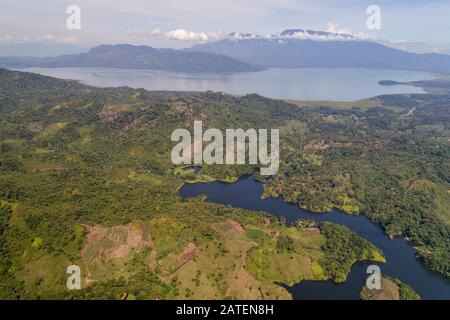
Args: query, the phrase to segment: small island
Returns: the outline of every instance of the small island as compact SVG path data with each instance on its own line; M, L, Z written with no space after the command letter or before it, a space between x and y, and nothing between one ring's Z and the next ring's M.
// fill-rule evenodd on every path
M380 85L389 86L393 86L397 85L404 84L404 83L391 80L382 80L377 83Z

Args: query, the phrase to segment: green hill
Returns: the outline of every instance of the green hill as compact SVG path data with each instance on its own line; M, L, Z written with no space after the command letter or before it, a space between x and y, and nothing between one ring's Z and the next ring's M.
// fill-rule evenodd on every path
M170 161L171 142L170 135L175 128L191 128L194 120L202 119L212 128L280 128L281 166L278 175L266 182L266 195L281 196L306 208L318 211L338 207L352 214L362 213L383 226L390 235L401 235L414 241L427 266L449 276L449 127L449 95L382 96L372 100L372 108L334 109L327 107L302 107L253 95L238 97L211 92L201 93L152 92L127 88L97 88L37 75L0 69L0 298L60 298L166 299L189 298L290 298L288 292L276 283L290 284L306 279L343 281L354 261L366 259L382 260L382 253L346 228L327 223L320 231L287 226L272 216L204 202L201 197L182 202L177 191L186 179ZM228 180L259 171L255 166L204 166L201 174L213 179ZM72 264L81 266L83 290L76 292L66 290L66 267ZM347 247L345 256L340 255L342 247L329 245L336 240ZM411 107L417 107L414 113L407 113Z

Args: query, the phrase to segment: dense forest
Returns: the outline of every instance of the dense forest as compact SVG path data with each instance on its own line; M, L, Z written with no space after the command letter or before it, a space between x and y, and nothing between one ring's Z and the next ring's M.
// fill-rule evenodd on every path
M450 95L440 94L381 96L370 100L371 107L334 108L329 106L304 107L255 95L236 97L214 92L196 93L152 92L124 87L100 89L69 81L0 69L0 298L132 299L267 298L287 299L290 295L279 283L292 284L305 279L344 281L353 262L363 260L383 261L382 252L344 227L327 223L318 227L288 226L271 215L207 203L202 197L181 201L177 191L185 182L214 180L233 181L247 173L265 181L265 196L280 197L312 211L324 211L336 207L350 214L364 214L383 227L389 235L406 237L411 240L419 256L429 268L450 277L450 156ZM280 128L280 170L275 177L259 177L257 166L203 166L200 174L175 166L170 162L171 134L175 128L192 128L194 120L201 120L208 128ZM72 264L80 265L82 272L82 291L68 291L66 287L66 267Z

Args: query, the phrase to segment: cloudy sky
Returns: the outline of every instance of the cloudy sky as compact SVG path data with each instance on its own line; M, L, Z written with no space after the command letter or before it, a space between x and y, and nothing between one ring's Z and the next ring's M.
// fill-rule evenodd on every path
M427 50L450 50L450 1L446 0L275 0L69 0L0 0L0 44L29 43L68 44L89 47L101 43L124 43L143 44L159 47L187 47L197 42L211 41L231 32L248 32L262 34L279 32L288 28L300 28L370 34L383 41L390 41L399 46L412 46L423 47ZM375 4L381 8L381 30L371 31L366 28L367 15L366 10L368 6ZM66 26L67 15L66 10L71 5L77 5L81 10L81 30L68 30Z

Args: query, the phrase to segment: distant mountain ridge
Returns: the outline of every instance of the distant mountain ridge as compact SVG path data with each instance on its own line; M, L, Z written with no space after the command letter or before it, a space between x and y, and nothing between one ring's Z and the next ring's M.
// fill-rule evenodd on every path
M172 49L158 49L148 46L137 46L126 44L120 44L118 45L101 45L93 48L86 53L64 55L56 57L47 57L43 58L29 57L8 57L0 58L0 66L12 68L43 67L98 67L121 68L148 69L152 69L183 72L211 72L215 73L228 72L239 72L258 71L262 69L247 63L239 61L224 55L206 52L190 52Z
M389 69L423 71L444 74L450 74L450 55L438 54L417 54L389 47L379 43L358 38L353 35L300 29L290 29L274 35L264 35L232 33L227 38L214 42L195 45L187 51L206 52L226 55L244 62L250 62L268 68L297 68L310 67L333 68L356 68Z
M95 67L149 69L184 72L226 73L259 71L268 68L358 68L410 70L450 75L450 55L432 53L424 54L414 53L389 47L377 42L371 41L360 35L301 29L286 29L280 33L261 35L250 33L231 33L226 37L218 41L198 44L186 49L158 49L148 46L123 44L115 45L100 45L85 53L64 55L55 57L8 57L0 58L0 67L13 68L42 67Z
M290 37L294 37L301 34L312 36L341 37L345 39L352 39L355 37L349 34L340 33L336 33L321 31L310 30L296 29L287 29L280 33L279 37L282 38Z
M280 33L272 34L261 35L252 33L244 33L234 32L229 34L226 38L230 40L259 39L294 39L304 39L308 38L323 39L329 38L346 40L344 39L356 39L353 35L342 33L335 33L331 32L310 30L300 29L289 29L285 30Z

